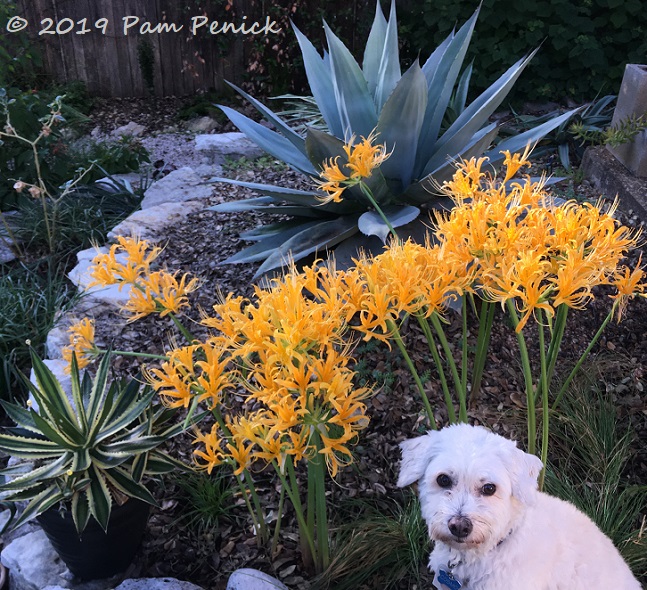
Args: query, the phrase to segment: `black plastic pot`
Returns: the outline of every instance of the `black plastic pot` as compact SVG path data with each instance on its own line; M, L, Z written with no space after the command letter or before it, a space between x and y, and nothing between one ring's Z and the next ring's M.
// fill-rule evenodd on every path
M139 500L132 498L121 506L113 505L106 534L92 516L80 537L76 530L70 510L65 511L62 516L56 505L36 518L56 551L72 573L79 578L87 580L106 578L126 570L133 559L141 543L148 519L149 505Z

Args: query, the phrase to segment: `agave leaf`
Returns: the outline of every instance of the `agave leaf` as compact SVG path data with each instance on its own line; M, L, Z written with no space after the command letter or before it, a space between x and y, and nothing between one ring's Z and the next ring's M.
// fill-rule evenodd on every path
M434 169L430 171L425 169L426 176L420 182L426 189L435 189L440 184L451 179L455 171L457 162L481 155L491 144L494 139L497 135L499 129L496 123L488 125L474 134L470 142L465 146L461 152L453 157L448 157Z
M88 502L86 495L82 494L76 494L72 497L71 508L72 517L77 531L83 531L85 528L89 520L90 514Z
M26 463L22 462L0 470L0 474L3 478L8 479L31 472L33 468L33 463L29 462Z
M158 435L152 435L150 436L142 436L132 440L125 440L103 445L102 450L108 455L112 455L116 456L123 455L134 455L151 450L166 440L164 436Z
M64 428L60 423L58 429L54 428L51 424L32 409L30 409L32 419L44 436L58 445L63 448L73 448L82 445L85 440L82 434L72 426L67 423Z
M418 155L416 161L416 177L420 177L420 172L433 153L440 130L443 118L446 111L467 50L469 45L479 11L478 8L473 15L460 29L455 35L451 35L442 53L437 54L434 52L423 68L428 84L428 99L423 128L418 146Z
M381 7L380 2L376 2L376 11L374 19L365 48L363 60L363 73L366 80L369 91L374 97L379 80L380 66L383 56L383 51L385 46L387 22L385 18Z
M61 452L60 446L56 443L52 441L39 438L31 438L6 434L0 434L0 449L5 452L17 457L26 458L43 458L59 456Z
M116 412L111 419L98 433L95 439L96 442L103 441L119 433L138 418L146 409L150 404L155 395L155 391L151 389L146 389L139 399L131 401L127 407L122 411Z
M521 73L538 50L534 50L531 54L515 63L493 84L469 105L437 142L430 158L425 167L425 171L432 170L440 165L447 155L455 156L474 134L486 124L490 116L496 109L507 95Z
M107 528L111 510L112 501L108 487L103 473L93 464L88 473L90 480L90 485L87 491L87 495L90 512L105 532Z
M473 62L471 62L462 73L458 83L453 101L456 107L456 114L460 114L465 109L471 76L473 71Z
M577 108L567 112L525 132L501 141L496 147L483 154L490 159L490 163L496 163L503 159L502 151L509 151L513 153L521 151L530 143L533 143L539 140L551 131L561 125L578 112L581 108Z
M282 135L292 143L294 147L302 153L305 153L304 138L293 130L279 117L268 108L257 100L232 83L228 82L226 83L234 89L251 103L265 118L268 121L274 125Z
M368 90L367 83L359 66L350 52L332 31L324 21L324 28L328 44L330 56L332 85L339 113L343 134L339 137L346 138L346 134L356 133L367 138L377 123L377 116L374 102Z
M258 197L234 202L224 203L208 208L208 210L215 210L228 213L244 211L261 211L268 214L297 216L304 217L319 218L323 215L314 207L291 205L277 205L275 200L271 197Z
M263 238L255 244L238 252L225 260L220 264L245 263L254 262L266 259L273 251L290 238L299 233L317 225L320 221L310 221L303 223L298 223L298 225L291 225L282 232L276 233Z
M130 412L133 404L142 398L152 400L154 396L154 393L148 384L142 390L141 386L142 380L141 374L137 374L135 377L130 379L126 382L122 380L117 386L117 394L114 406L113 413L110 417L110 421L117 420L122 414Z
M126 454L114 455L116 454L107 453L101 448L95 448L90 451L93 464L102 470L108 470L123 464L132 458Z
M354 205L348 202L338 203L322 203L319 199L320 193L316 191L305 191L263 184L246 182L242 181L224 178L212 178L209 182L224 182L252 189L272 198L276 201L285 201L309 207L316 207L317 210L327 213L341 214L351 212L355 209ZM221 203L208 209L216 211L223 212L227 209L228 203Z
M116 383L112 383L109 387L100 410L92 424L88 437L89 440L96 444L97 437L100 435L103 429L113 413L115 397L117 388Z
M136 456L132 462L131 473L132 479L137 483L141 482L142 476L147 472L147 468L149 456L148 452Z
M427 101L427 89L425 77L416 61L402 77L384 106L380 115L377 126L378 136L378 142L386 144L388 150L392 150L391 157L381 164L380 169L386 178L397 178L402 182L402 191L411 183L418 141L424 117Z
M292 23L302 54L307 77L310 88L328 128L333 135L343 138L344 132L334 94L330 90L333 86L330 66L326 59L321 57L312 44L300 31L296 26Z
M106 479L117 489L130 497L134 497L152 505L157 505L157 501L155 499L146 487L134 481L128 473L118 468L105 472Z
M358 223L359 230L367 236L376 235L386 244L390 231L388 226L377 212L373 211L368 211L360 216ZM402 226L417 218L421 211L416 207L408 205L387 207L382 211L393 228Z
M222 105L218 105L219 107L235 125L253 141L268 153L281 160L305 174L311 174L315 172L312 166L303 153L298 150L290 141L283 136L255 122L231 108Z
M83 389L90 388L86 404L87 410L87 414L86 418L91 430L89 436L94 437L101 425L98 419L101 412L103 412L105 404L109 391L107 387L108 372L109 370L111 353L108 351L101 360L94 381L90 384L86 380Z
M395 1L392 0L391 4L389 20L386 28L385 35L378 73L378 80L374 96L374 102L377 112L379 113L399 81L401 77L397 31L397 23Z
M254 277L255 278L269 271L280 267L290 260L298 260L318 251L330 248L354 234L358 232L357 223L359 215L355 214L328 221L324 221L311 228L297 234L279 247L269 256L257 271Z
M90 467L91 462L91 458L90 453L88 448L79 450L75 453L72 462L71 470L76 473L80 472L85 471Z
M76 420L80 428L81 434L86 434L88 431L88 425L86 413L82 410L83 406L83 399L80 380L78 377L79 375L79 371L77 359L75 353L73 353L71 363L71 375L76 376L71 379L71 391L75 407L81 409L81 411L76 412Z
M300 227L304 221L296 219L291 219L289 220L281 221L256 227L251 230L246 231L239 234L240 239L248 241L261 241L281 233L289 229Z
M68 429L75 428L75 413L60 383L50 370L32 349L30 350L32 366L38 387L34 387L29 380L27 380L30 384L30 389L39 407L41 412L59 427Z
M17 528L35 516L41 514L64 499L62 492L55 486L49 486L35 497L32 498L21 515L19 517L13 524L13 529Z
M69 468L73 457L72 453L66 452L56 460L48 462L41 466L33 469L28 473L16 477L9 482L3 484L3 490L22 490L42 484L43 480L52 479L62 476Z
M188 466L180 461L162 453L156 452L152 452L148 455L147 472L151 475L159 475L171 472L176 469L180 469L184 471L191 470Z
M9 418L17 425L21 428L32 433L39 433L39 430L36 428L29 411L21 406L8 402L4 400L0 400L0 404Z

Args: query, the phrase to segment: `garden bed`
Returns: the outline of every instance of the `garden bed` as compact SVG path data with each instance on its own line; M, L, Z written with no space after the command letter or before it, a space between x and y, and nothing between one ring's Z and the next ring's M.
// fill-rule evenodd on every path
M279 577L291 588L308 588L312 579L308 572L302 571L298 552L297 529L291 508L286 508L280 541L274 556L257 546L242 498L234 495L233 508L220 518L218 526L190 518L193 505L185 487L173 478L157 490L161 508L154 511L142 554L130 576L171 576L191 581L211 590L224 588L229 573L239 567L255 567ZM366 503L389 513L409 495L396 487L399 454L398 442L424 432L428 426L411 378L397 351L371 343L357 348L359 380L377 385L377 394L367 401L372 424L361 435L354 464L340 473L328 493L335 525L351 522L368 510ZM622 429L629 428L635 433L632 456L623 475L628 483L647 484L647 403L643 391L647 361L647 301L641 299L632 301L621 324L611 323L586 365L584 373L613 402ZM167 228L166 247L160 259L169 269L192 273L201 279L201 288L193 295L191 319L199 322L201 309L209 311L219 292L251 296L256 265L222 265L218 264L243 246L237 235L261 222L254 214L232 215L203 211L191 214L183 224ZM524 389L515 334L499 312L496 320L481 393L469 412L470 421L484 424L501 434L525 443ZM116 349L162 352L173 332L170 322L148 318L128 325L118 314L105 314L96 318L98 343L111 344ZM610 300L601 290L586 311L572 313L562 347L562 371L568 370L588 344L610 308ZM245 180L300 187L303 178L278 167L266 165L260 168L232 168L230 172ZM412 327L406 334L407 344L420 373L431 367L423 335ZM259 490L268 508L276 515L279 493L276 480L268 474L259 473ZM562 196L597 200L597 196L586 182L569 181L565 189L556 189ZM223 184L215 185L213 204L248 196L246 189ZM173 443L173 453L190 462L191 436ZM432 371L429 390L433 407L443 406L440 384ZM449 337L453 345L458 347L461 334L459 317L450 315ZM628 212L619 212L620 221L637 228L642 223ZM398 588L416 587L418 571L400 581ZM135 364L120 358L116 364L122 372ZM432 580L425 575L423 559L422 587L428 587ZM438 411L436 418L441 425L447 423L447 416ZM205 495L216 492L205 483ZM536 361L537 350L531 350L531 361ZM366 588L379 587L375 578ZM207 500L203 498L201 509L207 512ZM201 332L197 324L192 325L196 333Z

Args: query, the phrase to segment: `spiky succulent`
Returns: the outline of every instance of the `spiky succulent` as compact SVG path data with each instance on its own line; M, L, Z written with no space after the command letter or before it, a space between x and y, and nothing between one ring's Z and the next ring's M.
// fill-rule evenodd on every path
M144 476L166 473L180 464L157 449L165 441L183 431L183 425L167 425L173 411L152 405L154 391L149 387L142 388L136 378L126 382L115 381L108 385L110 354L104 356L93 380L87 371L81 379L75 357L71 366L71 400L67 396L60 383L39 357L32 352L32 361L36 382L28 384L39 411L2 401L4 409L17 426L0 435L0 451L20 459L18 463L1 471L6 481L0 487L0 500L7 502L27 501L27 507L12 524L14 528L61 502L68 502L78 532L83 531L91 515L106 531L113 501L121 503L131 497L156 505L155 499L141 481Z
M485 154L494 163L500 159L502 150L518 151L556 127L573 113L567 113L499 144L496 149L487 151L498 132L498 124L489 122L489 118L504 99L535 52L519 60L468 106L464 106L469 83L469 66L459 79L463 62L478 15L478 11L458 30L447 37L421 67L417 60L403 75L400 70L395 2L387 22L378 0L375 18L366 45L361 69L349 51L324 21L328 50L322 57L307 38L295 27L311 91L329 132L310 129L304 137L256 99L235 87L275 127L274 131L225 106L220 107L235 125L267 152L308 176L318 178L324 164L337 158L342 172L347 159L344 144L351 138L369 137L372 132L391 154L372 174L367 182L377 203L394 228L402 226L419 217L422 207L438 206L440 201L433 188L450 177L456 160ZM218 178L213 179L249 187L263 196L216 206L212 209L222 212L255 210L288 215L291 219L259 227L240 236L257 243L227 259L227 263L264 261L256 275L280 266L289 258L297 260L315 252L330 249L359 232L385 237L387 233L384 221L375 214L357 186L347 189L341 202L321 202L321 193Z

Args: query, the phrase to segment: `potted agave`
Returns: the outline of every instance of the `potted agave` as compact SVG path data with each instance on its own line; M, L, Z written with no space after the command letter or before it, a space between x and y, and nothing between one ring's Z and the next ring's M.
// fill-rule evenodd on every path
M153 406L154 391L136 380L108 382L110 354L104 356L93 379L87 371L81 378L75 356L71 363L71 400L56 378L42 361L32 352L32 360L36 383L28 383L38 409L2 402L7 415L16 425L0 435L0 450L20 461L1 471L5 481L0 487L0 502L27 503L25 508L11 524L14 529L33 518L38 520L54 547L73 574L82 579L109 577L126 569L139 547L148 518L149 506L157 503L144 483L146 477L166 473L181 464L159 450L161 444L184 430L183 424L168 425L174 410Z

